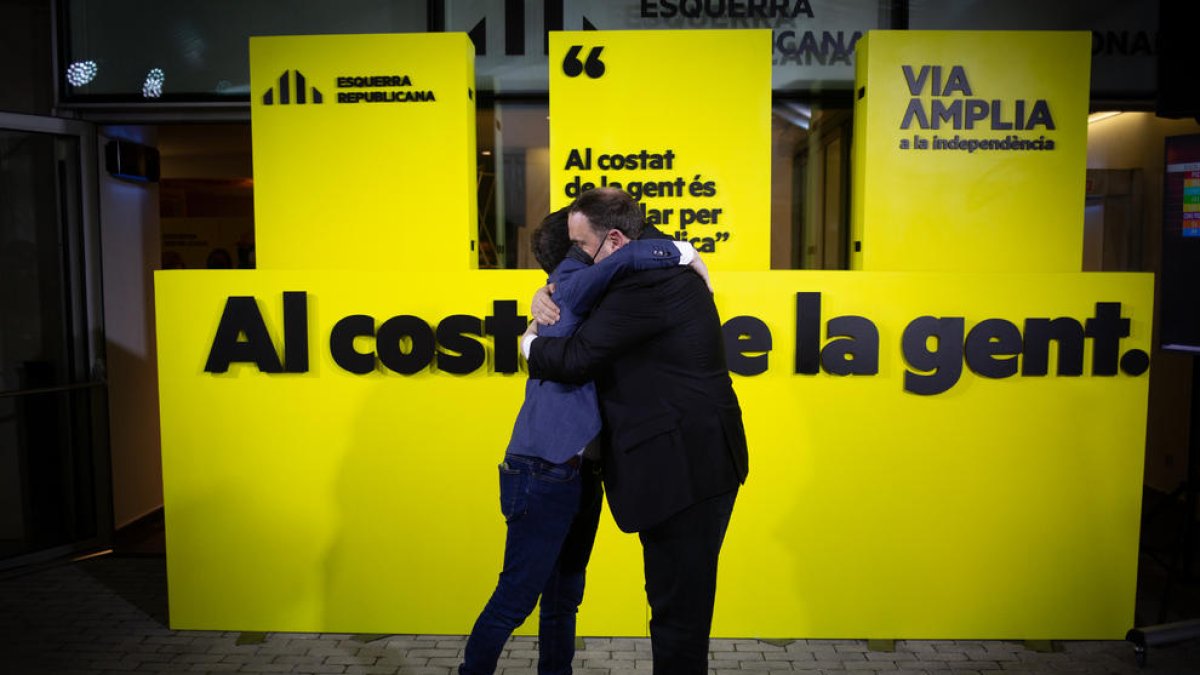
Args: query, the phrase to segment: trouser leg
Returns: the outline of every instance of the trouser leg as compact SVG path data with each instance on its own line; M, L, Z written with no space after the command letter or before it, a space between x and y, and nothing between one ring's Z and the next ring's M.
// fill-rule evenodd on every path
M736 489L695 504L661 523L640 533L643 548L647 596L651 609L650 631L655 675L705 675L708 663L708 645L716 588L718 558L736 496Z
M581 470L581 486L579 508L564 542L557 561L541 595L539 630L539 662L538 671L540 675L563 675L571 673L571 663L574 655L576 615L584 594L586 568L592 550L601 509L602 493L599 476L591 462L584 460Z
M464 675L493 674L504 645L514 629L529 616L553 569L576 512L579 496L580 481L576 469L570 469L569 474L546 473L539 463L518 461L509 456L501 469L501 507L507 521L507 529L503 568L495 590L475 623L465 649L464 660L458 671Z

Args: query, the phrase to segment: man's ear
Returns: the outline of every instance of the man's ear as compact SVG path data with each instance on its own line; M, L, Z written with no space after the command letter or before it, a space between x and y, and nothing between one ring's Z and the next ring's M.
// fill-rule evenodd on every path
M608 237L612 242L612 250L614 251L618 250L630 241L632 241L622 232L614 228L609 231Z

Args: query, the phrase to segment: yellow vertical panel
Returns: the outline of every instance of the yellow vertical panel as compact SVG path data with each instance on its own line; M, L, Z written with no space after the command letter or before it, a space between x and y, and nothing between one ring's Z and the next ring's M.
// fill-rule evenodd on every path
M869 100L866 96L867 68L869 61L869 45L867 40L861 39L856 43L853 135L852 139L850 241L848 256L850 269L859 270L863 268L862 242L863 238L863 223L867 200L866 194L867 176L873 165L868 161L866 138L869 115Z
M568 205L583 185L603 186L617 183L641 199L654 223L654 210L664 215L657 225L665 234L694 242L714 270L769 270L770 232L770 172L771 34L769 30L722 30L718 31L586 31L550 33L551 208ZM661 168L647 167L640 153L663 156ZM638 155L632 169L611 167L630 155ZM584 161L572 164L573 154Z
M1079 271L1082 259L1082 229L1090 37L1086 32L1025 32L871 31L860 44L856 87L866 91L856 102L855 238L862 243L861 259L854 257L855 266L870 270L1003 271ZM968 111L987 108L985 118L968 121ZM905 129L905 120L913 106L916 110Z
M251 108L254 164L257 262L262 269L342 268L371 269L474 267L477 232L473 45L464 34L342 35L251 38Z

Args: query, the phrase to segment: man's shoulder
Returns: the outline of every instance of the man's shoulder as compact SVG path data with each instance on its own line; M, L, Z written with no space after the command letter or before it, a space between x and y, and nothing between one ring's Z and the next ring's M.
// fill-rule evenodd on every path
M548 281L557 283L563 280L582 269L587 268L586 264L577 260L570 256L566 256L555 268L551 273Z
M624 276L614 280L609 287L609 293L624 291L634 291L640 288L662 285L682 275L691 273L688 267L675 265L677 266L654 269L631 271Z
M663 233L655 227L647 225L637 239L642 240L653 239L670 240L673 238Z

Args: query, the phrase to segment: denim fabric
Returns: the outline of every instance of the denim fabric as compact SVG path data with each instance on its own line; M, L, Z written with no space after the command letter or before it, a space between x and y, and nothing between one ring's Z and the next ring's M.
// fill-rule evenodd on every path
M583 596L586 564L590 556L599 516L601 488L592 463L585 460L578 468L565 464L554 464L538 458L509 454L500 466L500 507L508 525L503 566L497 586L471 631L459 671L461 675L492 674L503 648L512 631L528 617L541 597L539 625L539 674L544 675L570 674L574 650L576 613Z

